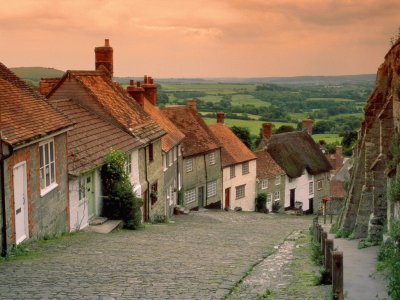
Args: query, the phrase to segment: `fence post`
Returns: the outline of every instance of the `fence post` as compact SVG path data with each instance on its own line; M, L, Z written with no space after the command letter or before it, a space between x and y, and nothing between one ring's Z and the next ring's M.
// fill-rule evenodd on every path
M342 300L344 299L343 286L343 252L339 251L333 251L332 258L332 289L334 297L335 300Z
M326 239L325 244L325 268L328 274L329 279L332 280L332 259L333 245L334 243L332 239Z
M320 247L321 245L321 251L324 256L325 256L325 241L327 238L327 232L323 231L322 230L321 242Z

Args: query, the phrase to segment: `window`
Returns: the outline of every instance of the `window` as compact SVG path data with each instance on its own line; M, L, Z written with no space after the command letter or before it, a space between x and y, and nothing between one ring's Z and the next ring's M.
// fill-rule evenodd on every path
M154 144L150 143L148 148L149 150L149 160L151 163L154 159L153 146L153 145Z
M166 153L164 153L163 156L163 169L165 172L167 168L166 157Z
M186 203L190 203L195 201L195 189L193 189L185 191L185 201Z
M323 186L323 181L322 180L318 180L317 183L317 190L322 190Z
M261 189L267 189L268 187L268 181L269 180L265 179L261 181Z
M281 181L281 176L277 176L276 178L275 176L275 185L280 185Z
M193 159L188 159L186 162L186 172L191 172L193 169Z
M280 200L280 191L276 191L275 193L274 191L274 201L276 201Z
M56 173L55 168L55 157L54 140L50 140L43 143L39 145L40 159L40 183L41 193L45 193L51 189L56 185L55 178Z
M313 182L309 182L309 195L312 195L314 192L314 183Z
M215 153L213 152L209 154L208 155L209 165L214 165L215 163Z
M242 175L248 174L249 172L249 162L246 162L242 164Z
M173 151L169 151L171 152L168 152L169 162L169 166L172 166L174 158L174 156L173 158L174 154Z
M130 175L132 171L132 157L130 153L129 153L126 158L125 165L125 170L128 175Z
M272 201L272 194L270 193L268 194L267 195L267 203L271 203Z
M235 166L230 166L230 178L234 178L235 176Z
M178 148L174 147L173 150L174 161L176 161L178 156L177 149Z
M207 183L207 198L208 198L212 197L216 195L217 183L216 181L212 181L212 182Z
M236 199L244 198L245 196L245 185L240 185L242 186L237 186L236 189Z

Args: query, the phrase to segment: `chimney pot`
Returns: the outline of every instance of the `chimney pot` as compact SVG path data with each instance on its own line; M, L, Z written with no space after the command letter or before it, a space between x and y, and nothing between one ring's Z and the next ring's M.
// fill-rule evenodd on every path
M194 110L197 110L197 104L196 100L192 99L193 100L188 100L186 104L187 107Z
M148 79L147 75L144 75L144 84L147 84Z
M105 47L110 47L109 39L105 39Z
M138 86L136 87L141 87L141 85L140 81L137 81L136 85Z
M110 47L109 39L105 39L105 46L99 47L95 47L95 68L97 71L99 67L102 66L106 68L109 72L112 80L113 72L113 49L114 48Z
M217 123L224 124L224 112L217 112Z
M149 84L154 84L154 81L152 77L149 77Z
M262 126L262 138L265 139L269 139L271 137L272 133L272 123L263 123Z
M130 86L133 86L134 84L134 80L130 80Z

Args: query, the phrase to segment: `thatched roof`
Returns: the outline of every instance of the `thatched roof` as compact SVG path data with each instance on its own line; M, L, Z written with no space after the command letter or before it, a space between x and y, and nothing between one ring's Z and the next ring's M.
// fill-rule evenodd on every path
M301 176L305 168L310 174L314 175L330 171L332 168L330 164L318 146L307 132L289 132L285 133L277 134L271 136L266 142L266 148L271 157L276 161L289 177L294 178Z

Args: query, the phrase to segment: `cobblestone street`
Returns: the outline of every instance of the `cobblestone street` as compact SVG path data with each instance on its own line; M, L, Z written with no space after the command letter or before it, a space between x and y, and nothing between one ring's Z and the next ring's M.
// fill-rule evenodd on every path
M174 223L168 224L147 225L144 230L134 231L119 231L105 235L93 233L81 233L56 240L26 245L30 250L34 248L36 255L32 254L26 258L0 263L0 299L177 299L220 299L228 295L235 284L240 281L254 264L276 251L275 246L280 244L294 231L308 229L312 218L306 217L251 213L241 213L217 211L206 211L173 218Z

